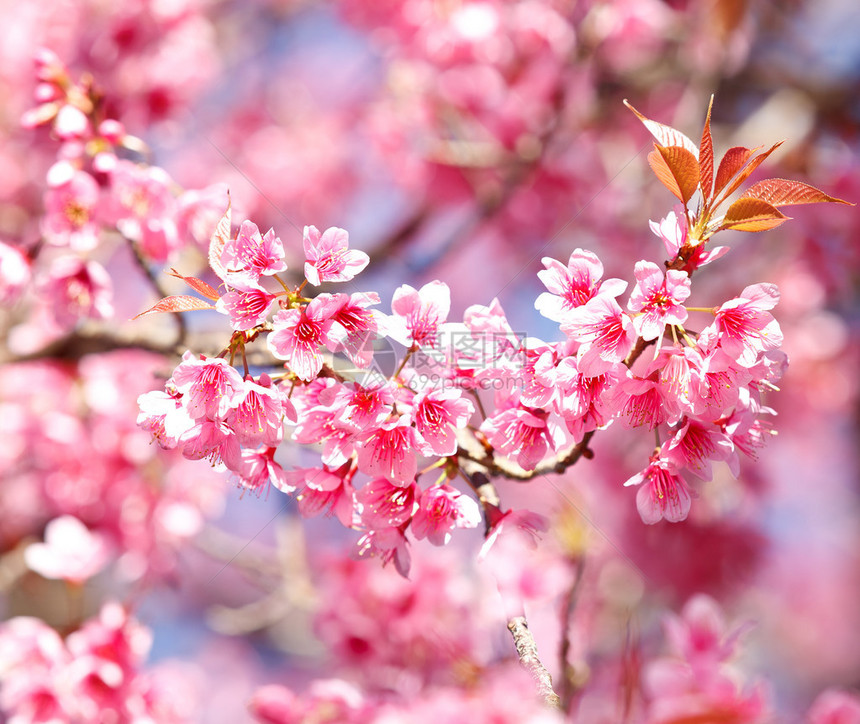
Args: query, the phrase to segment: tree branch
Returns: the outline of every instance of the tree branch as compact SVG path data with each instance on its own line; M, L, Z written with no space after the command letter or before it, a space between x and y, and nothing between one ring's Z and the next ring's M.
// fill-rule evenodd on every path
M561 622L562 638L559 650L559 656L562 675L561 694L562 707L564 711L569 711L572 700L577 688L576 672L568 661L571 645L569 630L574 611L576 607L583 577L585 562L584 556L579 556L576 562L576 569L573 582L564 597Z
M536 643L524 615L512 617L507 623L507 628L511 632L521 666L530 674L537 684L539 693L549 707L561 710L561 699L553 689L551 676L540 660L538 655Z
M144 275L153 289L161 299L170 295L167 292L156 275L152 271L146 261L137 243L127 237L122 236L127 242L138 267ZM185 319L181 312L173 312L172 315L177 327L177 336L175 341L172 346L177 347L185 347L187 332L187 327Z

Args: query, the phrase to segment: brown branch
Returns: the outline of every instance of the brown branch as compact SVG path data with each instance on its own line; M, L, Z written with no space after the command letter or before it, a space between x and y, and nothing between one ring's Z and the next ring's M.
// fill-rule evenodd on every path
M515 463L505 458L496 457L494 453L477 452L460 446L457 453L458 457L484 468L489 474L522 482L528 481L540 476L551 474L561 474L583 457L589 459L594 456L589 446L595 431L590 431L584 436L582 441L566 451L552 458L542 461L534 470L526 470Z
M55 340L43 348L27 354L4 357L0 353L0 362L5 364L34 361L45 359L55 359L76 361L87 355L109 352L122 349L135 349L167 356L181 356L185 349L171 344L160 345L141 337L131 337L125 338L99 332L90 334L77 332Z
M150 268L137 243L127 237L123 236L132 252L134 258L138 267L144 275L157 295L162 298L170 295ZM176 347L186 347L187 326L182 312L173 312L172 315L177 327L177 336L173 346Z
M548 706L555 709L561 709L561 700L553 689L551 676L540 660L534 638L528 626L525 616L512 617L507 623L507 628L511 632L521 666L530 674L537 684L538 692Z
M565 595L563 602L561 627L562 631L562 637L559 650L559 656L562 675L561 698L564 711L569 711L573 697L577 689L576 672L568 660L571 647L569 632L571 622L577 603L585 566L585 556L579 556L576 562L576 569L573 582Z

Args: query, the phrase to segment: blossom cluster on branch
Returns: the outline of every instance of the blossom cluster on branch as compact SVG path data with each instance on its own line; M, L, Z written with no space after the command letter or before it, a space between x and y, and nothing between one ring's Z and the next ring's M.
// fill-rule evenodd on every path
M785 224L787 205L845 202L804 182L753 176L781 145L715 152L709 106L700 142L621 103L622 91L666 113L671 73L684 92L676 126L717 87L722 119L743 101L719 77L751 53L750 14L731 3L504 1L289 3L180 2L102 4L89 0L56 9L39 1L11 11L29 44L6 43L0 77L21 136L0 148L4 201L0 208L0 296L6 365L0 371L0 601L11 619L0 624L0 716L13 721L183 722L208 717L230 697L260 722L619 721L641 724L772 721L790 697L758 673L761 651L729 619L738 601L713 599L766 558L767 522L734 514L766 500L763 465L745 465L773 435L777 406L783 431L800 417L772 396L789 366L818 364L808 394L834 405L830 378L853 354L825 307L852 251L822 252L840 214L800 223L815 269L779 267L754 244L729 250L730 231L765 232ZM655 140L647 164L675 201L646 231L641 178L603 193L637 157L639 120ZM194 670L162 661L205 629L236 637L215 687ZM860 696L827 687L804 716L812 724L860 721ZM511 271L514 304L473 284L475 264ZM211 521L224 509L230 481L238 490L221 525L232 527L238 497L261 526L234 538ZM171 609L181 608L183 634L144 660ZM250 79L221 56L261 56L266 69ZM258 633L284 654L254 670ZM305 73L311 66L331 75L332 88L310 93ZM9 80L37 43L34 81ZM853 198L852 171L844 170L826 186ZM809 664L803 710L825 681ZM790 174L815 179L813 164L782 160ZM272 211L318 224L285 230ZM814 332L802 327L797 309L819 311ZM786 650L811 653L801 631ZM816 592L805 582L794 613ZM230 93L209 85L220 68ZM281 510L264 524L269 496ZM481 303L460 304L465 285ZM174 607L171 597L180 589L190 605ZM277 549L261 543L276 528Z
M521 479L532 478L550 456L558 456L551 469L560 473L579 458L564 451L586 452L592 434L612 424L655 431L658 445L644 469L625 484L640 486L635 501L644 523L684 521L691 507L691 488L682 471L708 481L713 461L725 461L736 473L739 451L751 456L772 432L762 393L774 388L787 364L779 325L771 313L780 298L775 285L763 282L749 286L713 309L688 306L694 272L729 251L710 242L723 229L762 231L787 220L777 206L838 200L804 183L774 179L758 182L718 215L719 206L773 150L757 154L747 149L731 149L715 169L709 114L699 146L680 132L639 115L657 140L649 160L658 177L682 204L653 228L669 252L663 268L650 260L639 260L633 268L634 285L623 308L619 301L629 285L622 279L604 279L602 261L588 250L574 249L566 265L547 256L539 276L547 290L534 301L539 313L558 323L564 340L550 344L513 330L498 300L466 309L462 322L449 321L450 290L438 279L419 288L402 285L393 294L390 313L380 312L377 292L308 293L323 283L350 284L369 262L367 254L351 249L345 229L304 227L304 281L292 289L278 274L286 270L283 241L270 229L264 236L253 222L244 221L234 239L228 207L209 245L209 264L221 283L220 290L197 278L183 278L209 301L188 295L167 297L143 314L213 308L228 316L233 333L219 356L197 358L188 351L162 391L142 396L140 422L164 446L232 471L241 486L262 492L270 482L284 493L297 493L301 514L314 515L326 509L346 526L361 531L360 552L380 556L406 575L409 569L408 532L442 546L455 528L477 526L477 503L452 486L459 477L468 482L485 508L487 536L502 518L497 502L481 496L475 473L497 475L513 462ZM285 471L274 457L288 424L296 443L322 446L321 466ZM250 372L245 348L263 334L272 357L283 361L283 371ZM375 362L373 344L390 339L405 348L397 369L385 374ZM337 371L337 354L365 373L351 378ZM232 364L243 361L244 377Z

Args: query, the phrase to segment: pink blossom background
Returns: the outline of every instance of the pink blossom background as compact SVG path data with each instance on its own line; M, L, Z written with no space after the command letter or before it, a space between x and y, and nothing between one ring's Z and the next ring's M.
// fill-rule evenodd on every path
M560 603L573 578L570 552L585 553L582 585L570 628L568 661L585 683L572 721L615 721L629 659L653 660L667 650L659 621L700 592L716 598L730 622L752 621L738 666L746 683L764 682L770 717L737 721L859 722L804 713L823 690L860 688L860 505L858 485L858 214L851 206L793 208L793 220L768 234L723 233L732 251L696 279L697 305L716 305L756 281L777 282L783 295L776 311L791 366L768 403L777 411L777 435L736 480L720 468L685 523L643 526L624 481L639 470L653 440L612 429L594 439L594 457L559 477L498 485L508 505L542 511L554 524L536 553L515 545L478 567L481 531L470 531L445 550L417 543L411 582L372 561L351 561L348 533L328 519L303 520L283 495L245 495L207 467L156 450L135 423L137 395L159 386L173 364L144 349L83 349L75 335L45 339L32 297L4 305L0 408L0 612L4 619L34 615L65 634L111 599L129 602L135 617L152 631L152 648L128 670L148 669L159 692L183 682L167 721L250 721L248 700L284 702L262 685L288 686L304 703L355 696L321 680L391 695L377 712L380 721L447 720L445 712L487 711L495 693L520 684L504 623L506 586L527 596L530 625L557 681ZM151 159L182 190L229 186L235 220L249 219L283 238L290 270L302 269L301 227L342 227L372 261L362 280L388 303L396 286L442 280L452 288L452 317L498 296L516 331L553 342L558 329L534 310L541 256L565 259L576 246L593 250L604 262L607 277L629 278L635 260L661 261L662 246L647 227L671 210L673 198L651 176L645 158L651 140L622 100L696 138L714 92L712 125L717 149L786 140L767 167L767 176L801 179L855 204L860 199L859 10L847 0L777 4L695 0L465 2L313 1L0 2L0 242L29 253L41 239L47 174L59 146L46 128L22 129L19 118L33 106L35 48L50 47L77 77L87 72L104 95L106 112L151 147ZM123 246L97 251L113 283L113 309L102 327L130 338L172 339L171 319L126 321L153 303L151 290ZM49 521L75 516L99 535L78 559L82 587L56 581L24 550L50 541ZM176 245L164 264L190 274L205 269L205 222L198 242ZM186 322L203 345L228 334L217 314L201 313ZM643 699L629 714L629 721L662 721L638 683ZM315 454L292 446L284 462L312 466ZM539 722L533 708L504 715ZM0 686L0 708L14 696Z

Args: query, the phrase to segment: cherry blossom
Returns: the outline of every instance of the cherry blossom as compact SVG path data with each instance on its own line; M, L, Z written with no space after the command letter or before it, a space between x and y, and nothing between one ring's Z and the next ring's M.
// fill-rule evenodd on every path
M100 197L99 186L91 175L84 171L73 169L70 164L64 164L53 168L49 176L51 186L45 198L46 215L43 220L42 229L49 243L59 246L66 246L76 252L92 251L99 243L100 223L98 216Z
M411 519L416 508L416 491L414 483L405 486L393 484L385 478L376 478L363 486L356 494L355 499L359 506L359 514L363 525L369 529L376 529L400 526Z
M323 345L331 349L336 347L337 343L329 334L334 321L332 317L340 308L340 301L331 295L320 295L312 300L307 306L300 309L279 310L273 319L273 328L267 337L268 348L276 358L286 360L288 366L301 380L310 381L321 371L323 362L320 349Z
M99 533L90 531L77 517L67 515L55 519L49 522L45 530L45 543L33 543L24 551L28 567L47 578L60 578L77 583L83 582L103 569L110 557L110 551L106 540Z
M450 308L450 291L447 285L439 281L433 281L416 290L409 285L402 285L393 293L392 308L394 315L387 330L388 335L406 346L436 346L440 326L446 321Z
M348 234L343 228L331 227L321 234L315 226L305 226L303 234L303 246L307 261L304 266L305 277L315 287L325 282L343 282L351 280L369 264L369 257L365 252L348 249Z
M51 265L46 276L42 277L39 282L44 301L48 304L57 323L63 327L71 327L81 319L107 319L113 316L113 287L111 278L102 265L95 261L85 261L77 257L64 256L56 259Z
M250 379L244 380L243 387L233 399L226 421L235 432L241 444L251 447L255 447L262 444L271 447L279 445L283 438L283 424L285 416L293 422L297 421L297 414L294 406L290 400L281 397L277 389L273 388L267 375L263 375L259 384Z
M637 281L628 303L628 309L634 312L641 312L642 316L635 317L634 321L641 337L647 341L662 337L666 324L683 325L688 315L682 303L690 296L690 280L686 272L671 270L667 271L665 277L657 265L646 261L640 261L635 265L634 274Z
M450 539L452 530L456 527L474 528L479 524L481 517L477 503L470 497L447 485L431 486L423 491L418 500L417 509L411 522L411 530L417 539L426 538L436 546L446 545Z
M227 280L231 285L241 288L258 288L257 283L261 275L273 275L288 269L284 260L284 246L271 228L263 237L255 223L245 220L241 225L236 237L227 241L221 253L220 261L227 273Z
M188 352L183 358L183 362L174 370L172 379L177 391L183 394L183 403L193 419L206 418L211 420L222 419L233 406L234 398L244 390L243 380L237 371L222 358L206 358L196 359Z
M745 288L740 296L725 303L715 310L715 322L702 333L712 346L716 344L741 365L748 368L754 365L762 352L774 350L781 344L783 337L778 323L769 311L776 305L779 299L778 289L772 284L755 284Z
M590 376L606 372L613 364L624 360L632 350L637 338L635 327L631 319L621 308L612 296L600 295L583 305L571 311L560 328L571 338L584 343L578 354L578 366L580 372Z
M365 437L358 451L358 467L363 473L373 476L383 476L396 485L407 486L413 482L417 471L417 456L430 450L429 446L411 424L408 417L404 416L384 423Z
M257 285L253 285L246 288L237 288L222 295L216 304L216 309L223 314L227 314L230 318L231 327L236 330L248 330L263 323L267 320L269 308L276 297Z
M469 400L462 398L461 390L432 390L423 392L416 396L413 403L415 427L435 455L450 455L457 451L456 431L465 426L474 411L474 406Z
M545 270L538 272L538 276L548 291L540 294L535 303L536 309L544 316L554 321L564 322L569 311L585 304L599 294L606 294L615 298L626 290L627 283L619 279L609 279L601 281L603 274L603 265L594 253L583 249L575 249L571 254L566 267L556 260L549 257L542 258Z
M19 298L30 281L31 277L31 269L30 264L23 253L15 247L0 241L0 304L11 305Z
M533 470L548 452L557 449L559 443L558 434L549 426L545 415L539 415L524 409L513 408L502 412L484 421L480 428L490 443L504 454L515 458L518 464L526 470Z
M669 522L678 522L687 518L691 505L691 495L685 482L677 473L676 469L668 460L658 457L653 457L646 468L626 481L624 486L640 485L636 498L637 509L644 523L651 525L664 518Z

